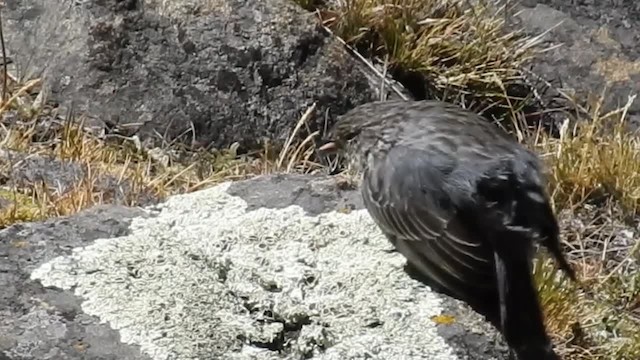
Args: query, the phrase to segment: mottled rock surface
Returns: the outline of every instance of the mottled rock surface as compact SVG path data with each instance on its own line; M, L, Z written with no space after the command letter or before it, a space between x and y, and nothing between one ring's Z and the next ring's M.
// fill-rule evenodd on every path
M535 35L548 31L543 45L556 48L545 53L534 64L533 71L543 78L564 90L567 94L576 96L577 101L586 101L589 94L599 96L606 84L608 88L605 106L610 109L627 104L629 95L640 93L640 11L640 2L629 0L600 1L584 0L565 1L561 0L521 0L518 15L513 19L516 25L524 27L530 34ZM630 109L630 121L638 125L640 120L640 101L636 101Z
M53 100L81 111L93 119L93 124L115 126L126 136L136 134L158 145L163 138L180 140L190 145L225 147L237 141L246 148L256 148L263 138L284 139L311 103L318 102L317 123L331 123L335 117L356 105L372 100L379 86L370 85L370 78L336 41L321 31L314 17L288 0L179 0L175 1L107 0L7 0L3 15L9 54L21 75L30 78L42 76Z
M89 359L295 359L505 359L505 347L494 329L461 303L437 294L405 274L403 256L388 251L390 246L361 206L359 195L353 190L340 190L330 178L284 175L224 184L195 193L170 198L164 203L144 209L101 207L75 216L39 224L16 225L0 232L0 355L12 360Z
M150 358L140 353L138 347L121 343L119 333L81 310L81 299L69 292L54 288L45 288L39 283L29 279L30 273L42 263L61 255L68 254L74 248L91 244L97 239L127 235L131 217L147 216L143 211L130 208L109 206L96 208L68 219L61 219L35 224L16 225L0 232L0 310L0 360L27 360L92 359L99 360L141 360Z

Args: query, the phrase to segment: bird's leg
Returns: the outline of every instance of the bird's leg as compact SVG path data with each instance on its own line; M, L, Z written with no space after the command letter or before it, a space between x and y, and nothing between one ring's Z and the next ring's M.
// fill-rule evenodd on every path
M386 249L383 249L384 252L389 253L397 253L398 251L396 247L397 240L396 237L390 234L385 234L388 240L391 247Z
M499 299L500 328L503 333L506 333L507 327L506 321L507 317L506 298L509 291L509 285L507 279L507 267L501 256L498 255L498 252L494 252L495 263L497 284Z

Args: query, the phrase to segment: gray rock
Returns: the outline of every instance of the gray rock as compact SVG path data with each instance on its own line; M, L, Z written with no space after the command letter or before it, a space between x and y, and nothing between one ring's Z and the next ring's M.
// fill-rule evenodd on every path
M47 288L29 279L30 272L41 264L61 255L68 254L71 249L87 245L100 238L127 235L130 219L134 217L147 216L142 210L113 206L95 208L71 218L64 218L41 223L15 225L0 232L0 328L0 359L31 360L55 359L138 360L149 359L135 346L121 344L119 333L81 310L81 299L68 292L53 288Z
M404 273L404 257L388 251L390 246L362 207L357 191L336 187L333 179L296 175L278 175L225 184L191 194L172 197L165 202L143 210L104 207L72 217L39 224L16 225L0 233L0 281L3 291L0 301L0 349L11 359L67 358L72 359L337 359L506 359L506 349L499 335L481 317L459 302L435 293ZM432 318L439 315L452 316L453 323L439 322Z
M629 95L640 93L640 48L637 43L640 38L640 6L638 2L628 1L598 1L524 0L515 19L515 27L523 27L528 34L535 35L548 31L543 46L556 47L552 50L546 52L533 63L533 71L563 90L580 102L586 102L589 95L596 96L600 95L604 87L609 86L606 95L605 111L627 104ZM636 101L631 107L629 114L632 121L636 121L640 111L640 102Z
M336 210L346 211L364 208L360 194L352 189L342 189L336 186L336 180L331 178L316 179L311 182L309 177L304 175L287 174L258 177L249 181L236 182L227 190L230 195L241 197L247 204L247 210L249 211L261 208L280 209L293 205L300 206L307 214L314 215Z
M77 182L83 178L85 174L83 167L79 164L71 161L63 161L52 157L39 155L35 154L31 155L7 150L0 150L0 161L7 166L7 174L8 180L13 186L24 187L30 184L38 184L43 183L50 188L59 189L60 193L64 193L72 189Z
M156 144L164 137L198 145L225 147L237 140L245 148L256 148L264 138L283 139L309 106L317 102L316 124L332 123L336 116L357 105L376 98L377 85L370 84L370 78L356 61L349 56L337 42L322 32L312 14L306 12L288 0L181 0L173 1L107 0L8 0L4 15L9 53L21 74L27 77L43 76L54 100L70 106L72 102L96 124L104 121L129 136L135 134Z

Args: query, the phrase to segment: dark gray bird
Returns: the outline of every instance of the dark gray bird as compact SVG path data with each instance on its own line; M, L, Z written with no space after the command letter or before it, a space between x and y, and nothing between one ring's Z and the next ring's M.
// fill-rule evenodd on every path
M321 152L343 152L362 173L361 190L365 206L379 227L398 251L407 258L410 273L436 290L465 301L499 328L520 360L558 360L544 326L543 316L532 277L531 267L534 242L539 240L550 252L569 277L575 281L575 275L560 249L558 225L544 188L544 180L539 159L499 128L478 115L454 105L437 101L387 101L364 104L343 115L329 131L319 148Z

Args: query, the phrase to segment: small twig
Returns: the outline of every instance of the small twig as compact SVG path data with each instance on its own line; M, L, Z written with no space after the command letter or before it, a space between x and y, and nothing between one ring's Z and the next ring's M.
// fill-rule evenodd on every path
M389 60L389 55L387 54L385 58L384 64L383 71L380 88L380 101L382 101L386 100L385 91L385 87L386 81L383 80L386 79L387 75Z
M508 18L509 12L509 0L506 0L504 8L504 21L505 25L508 25L508 21L509 17Z
M397 88L397 86L388 79L369 61L362 56L359 52L354 49L348 44L340 37L336 35L326 26L322 24L322 28L341 43L347 50L351 54L356 57L361 61L371 70L378 76L386 83L390 86L393 91L404 100L406 101L410 100Z
M7 67L8 63L4 38L3 31L3 26L1 14L0 10L0 44L2 52L3 66L3 78L2 97L2 101L4 102L8 93L8 72Z
M276 168L280 169L284 163L285 157L288 154L290 146L297 134L300 129L307 121L316 109L316 103L313 103L305 112L300 119L294 128L292 132L286 141L284 146L280 153L276 164Z
M328 106L327 109L325 111L323 125L323 130L322 134L326 134L328 130L328 126L329 112L330 108Z
M17 98L39 84L40 84L40 79L36 79L31 81L26 84L13 95L5 102L4 102L0 108L0 113L4 112Z
M318 131L312 133L298 145L294 152L291 156L287 168L286 172L289 173L293 170L293 168L296 164L296 160L298 159L300 154L303 153L308 144L312 142L317 135L319 135Z

